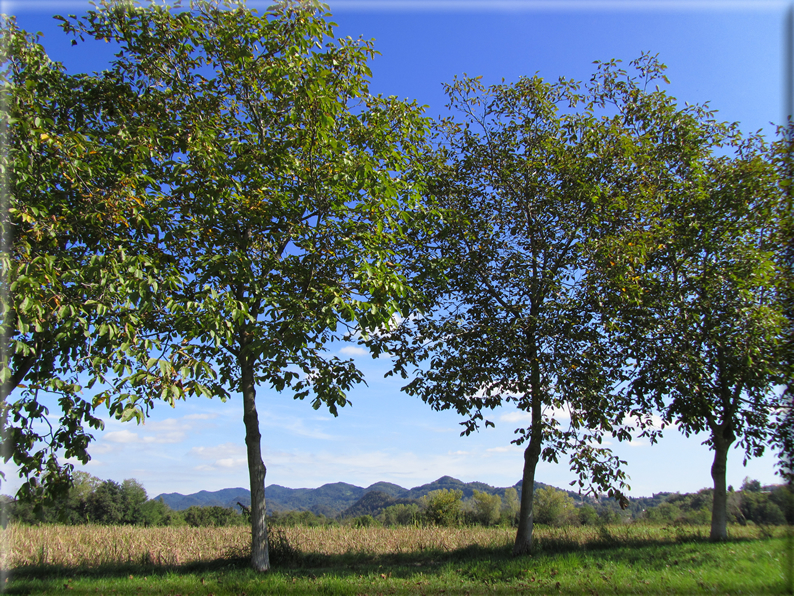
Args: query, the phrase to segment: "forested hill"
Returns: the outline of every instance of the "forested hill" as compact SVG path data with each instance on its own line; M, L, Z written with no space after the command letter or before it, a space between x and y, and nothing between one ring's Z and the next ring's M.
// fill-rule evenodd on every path
M304 488L293 489L274 484L266 487L267 512L282 511L308 511L333 517L354 505L366 494L372 492L384 493L394 499L417 499L435 490L446 489L461 490L464 498L470 498L475 490L504 497L504 493L507 487L499 488L480 482L465 483L449 476L444 476L430 483L408 489L386 482L377 482L365 488L341 482L327 484L314 489ZM244 488L228 488L213 492L203 491L188 495L177 493L159 494L156 499L162 498L165 503L174 510L184 510L191 506L219 506L236 508L238 502L246 506L250 506L250 491ZM565 491L578 501L581 497L575 492ZM520 492L521 482L513 486ZM548 485L536 482L536 488Z

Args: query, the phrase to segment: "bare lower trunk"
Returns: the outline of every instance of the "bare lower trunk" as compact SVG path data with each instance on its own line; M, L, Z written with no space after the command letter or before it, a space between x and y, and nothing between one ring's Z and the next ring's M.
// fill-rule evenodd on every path
M540 404L532 407L533 423L529 443L524 453L524 466L522 480L522 487L518 528L513 550L513 556L529 554L531 550L534 526L534 489L535 473L541 450L542 435L540 426L541 418Z
M725 433L717 432L714 436L714 445L715 455L711 471L714 487L710 539L712 541L722 541L727 540L727 499L726 476L728 451L734 438L724 436Z
M266 522L265 480L266 470L261 454L261 435L259 430L258 417L255 400L256 396L253 368L246 358L241 357L240 361L242 377L241 389L243 394L244 414L244 423L246 431L246 442L250 484L251 500L252 551L251 562L253 569L259 572L269 572L270 566Z

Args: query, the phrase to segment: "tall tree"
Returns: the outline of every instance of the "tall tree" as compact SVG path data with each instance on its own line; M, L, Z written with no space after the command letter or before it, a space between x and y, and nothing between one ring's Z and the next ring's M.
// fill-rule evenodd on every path
M412 208L419 211L416 164L422 152L427 122L416 105L369 94L367 61L375 54L370 41L333 38L333 25L319 2L280 2L261 16L239 4L195 0L188 12L156 7L144 9L107 2L80 21L68 24L66 28L97 39L113 39L122 48L113 66L114 75L132 85L148 109L135 115L147 126L147 138L166 157L151 163L148 175L161 186L149 188L162 210L159 249L187 280L168 294L169 319L180 340L180 350L200 362L211 362L219 374L212 392L224 398L234 391L242 395L251 492L252 566L261 572L270 569L265 516L265 475L256 402L257 387L263 383L300 399L309 398L315 410L325 404L333 415L348 402L345 392L363 377L352 361L329 355L325 345L356 327L367 330L382 326L410 302L411 293L391 253Z
M446 87L455 116L441 124L441 142L447 160L439 169L433 191L447 211L446 224L409 264L419 279L429 279L424 313L405 320L395 331L367 338L372 345L396 355L395 371L416 376L404 389L439 410L454 409L465 417L463 435L494 423L483 418L486 410L510 403L526 414L529 426L517 429L516 445L526 443L519 519L514 554L525 554L531 549L534 523L534 483L539 459L553 462L568 452L580 487L605 492L624 502L625 476L620 461L602 442L605 435L626 439L632 434L623 417L631 410L621 391L625 359L610 341L610 322L601 316L598 290L588 274L596 264L590 245L621 225L630 171L631 133L617 121L595 117L603 97L619 99L616 91L603 89L604 79L597 79L585 95L574 81L547 82L534 77L486 88L476 79L461 79ZM641 427L649 419L638 411Z
M62 456L87 462L91 429L103 426L93 406L104 401L113 415L126 419L144 414L142 408L163 388L178 396L198 389L192 379L183 384L177 377L164 377L149 354L160 345L145 332L157 322L163 307L159 292L179 285L179 273L162 261L151 247L152 213L144 189L149 185L142 173L153 148L145 135L131 134L125 113L132 94L130 88L111 76L67 75L61 64L51 61L36 38L19 29L12 17L1 17L0 100L0 156L2 251L0 255L0 426L3 442L2 457L16 464L24 481L19 492L20 497L63 496L73 468ZM92 398L83 394L99 382ZM183 357L165 353L165 361Z
M632 364L630 392L643 410L657 409L669 423L675 423L685 435L708 432L707 444L714 452L711 540L727 539L726 465L730 447L738 441L747 458L760 456L771 439L771 424L782 403L776 384L783 382L784 286L780 268L781 224L786 219L779 178L770 150L760 137L741 135L737 126L717 122L705 106L678 107L671 97L656 94L634 104L629 114L636 119L642 114L645 134L637 137L635 160L640 191L626 210L635 221L620 234L602 238L602 268L611 279L605 285L604 302L618 305L612 316L621 333Z

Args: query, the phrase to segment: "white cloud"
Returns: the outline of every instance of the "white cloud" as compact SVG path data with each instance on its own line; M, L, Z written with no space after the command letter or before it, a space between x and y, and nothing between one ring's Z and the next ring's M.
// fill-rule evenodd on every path
M116 431L105 433L102 438L104 440L113 443L121 443L123 444L136 443L140 441L138 434L127 430L123 430L119 431Z
M119 445L115 445L104 443L100 441L95 445L90 446L90 453L93 455L101 455L118 451L122 449Z
M558 408L554 407L545 409L544 412L546 415L556 419L571 419L570 409L567 405L562 408Z
M185 433L180 431L174 431L160 434L156 436L147 436L143 437L143 443L158 444L173 444L182 442L185 438Z
M193 456L207 462L193 467L194 470L212 472L218 471L243 470L247 467L247 455L245 445L229 442L218 445L207 447L203 446L197 447L193 447L188 453L189 456Z
M244 458L240 459L225 458L223 459L216 460L215 465L222 468L235 468L246 467L247 463L247 459Z
M208 420L217 418L219 416L214 413L212 414L190 414L182 418L185 420Z
M244 445L236 443L228 442L222 444L209 447L205 446L193 447L187 454L207 460L211 460L235 458L244 458L246 454L246 449Z
M346 346L340 349L340 353L345 355L352 356L366 356L370 354L370 352L364 348L357 346Z
M188 431L192 430L194 425L185 421L188 417L181 419L171 418L136 427L139 432L135 432L125 429L111 431L103 434L99 440L100 452L102 443L107 442L114 444L172 444L179 443L185 440ZM193 419L201 420L206 419L201 415L193 415L202 417ZM105 446L105 453L110 450Z
M507 446L503 446L491 448L486 449L486 452L497 453L520 452L523 450L515 445L509 445Z
M519 411L514 411L500 416L499 420L505 422L516 422L531 421L531 414L527 412Z

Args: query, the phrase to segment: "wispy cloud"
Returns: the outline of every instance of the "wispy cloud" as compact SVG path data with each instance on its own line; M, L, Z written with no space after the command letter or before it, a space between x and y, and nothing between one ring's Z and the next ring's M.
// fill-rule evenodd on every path
M245 446L241 444L230 442L225 443L213 446L204 446L194 447L189 450L188 455L194 456L204 460L212 460L224 458L234 458L245 457L246 451Z
M522 450L521 448L515 445L509 445L507 446L503 446L491 448L486 449L486 452L495 453L521 452Z
M184 417L185 420L208 420L215 419L219 416L214 413L210 414L191 414Z
M329 434L317 428L306 426L307 419L302 417L282 416L268 412L262 412L260 415L260 425L268 427L276 427L291 434L312 439L329 440L339 440L341 437ZM326 417L322 418L318 417L312 417L311 420L317 422L324 422L332 419Z
M241 470L245 470L247 466L247 456L245 446L240 444L230 442L212 446L206 446L194 447L188 452L188 456L191 456L205 462L195 466L192 469L199 471Z

